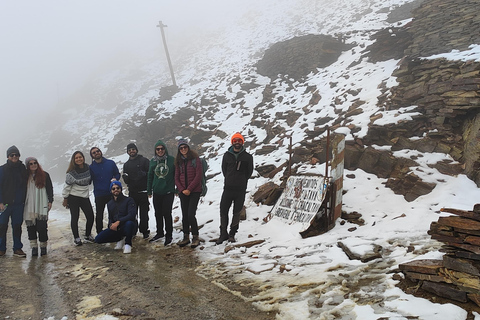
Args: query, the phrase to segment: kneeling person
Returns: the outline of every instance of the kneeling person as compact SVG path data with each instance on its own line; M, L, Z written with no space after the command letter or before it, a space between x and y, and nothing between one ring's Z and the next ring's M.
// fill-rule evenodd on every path
M136 219L137 207L133 199L122 194L122 184L118 181L113 181L110 185L110 190L113 198L107 203L108 214L109 218L108 228L102 231L96 236L95 241L97 243L102 243L117 242L115 249L124 249L123 253L130 253L132 246L132 238L134 234L136 234L138 228Z

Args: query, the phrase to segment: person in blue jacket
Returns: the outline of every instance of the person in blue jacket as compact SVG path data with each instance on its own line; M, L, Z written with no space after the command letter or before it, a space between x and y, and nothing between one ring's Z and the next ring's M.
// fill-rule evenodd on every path
M23 245L21 241L23 217L24 205L26 195L27 175L26 168L19 159L20 155L19 149L15 146L11 146L7 151L7 161L5 165L0 166L0 256L4 256L6 252L6 235L9 219L11 219L13 242L13 256L26 257L22 249Z
M101 150L97 147L92 147L90 150L90 154L93 160L90 166L90 171L94 187L95 205L95 222L97 234L101 232L103 228L103 223L104 211L106 204L110 201L111 197L110 189L109 187L111 182L120 179L120 174L117 166L113 160L104 158Z
M138 226L136 218L137 206L132 198L125 196L122 192L122 185L120 181L112 181L110 185L111 194L112 198L107 205L109 219L108 228L100 232L95 239L95 243L102 243L117 242L115 249L124 249L123 253L127 254L131 253L133 236L137 231Z

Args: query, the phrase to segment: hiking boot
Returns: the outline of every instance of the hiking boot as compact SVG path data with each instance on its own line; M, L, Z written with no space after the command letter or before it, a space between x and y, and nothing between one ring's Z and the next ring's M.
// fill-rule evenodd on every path
M150 236L150 230L147 230L147 231L143 233L143 239L145 239L145 240L149 238Z
M87 235L89 236L85 236L84 241L87 243L95 243L95 238L91 235Z
M120 250L124 248L124 244L126 247L125 242L125 238L121 239L123 240L118 241L115 247L114 246L114 250Z
M21 249L18 249L14 251L13 255L19 257L26 257L26 256L25 252ZM38 255L38 252L37 253Z
M172 241L172 237L171 236L167 236L165 239L164 246L165 246L169 245Z
M193 235L192 241L191 248L197 248L195 247L199 246L200 242L199 236L197 235Z
M40 251L41 256L47 255L47 247L42 247L41 246Z
M38 247L33 247L31 248L32 256L38 256Z
M150 242L154 242L158 241L165 236L161 234L159 234L157 233L153 238L148 241Z
M218 245L222 244L226 239L227 241L229 237L228 234L222 234L224 235L219 235L221 236L217 239L216 244Z
M80 238L76 238L75 240L74 238L74 245L77 246L81 246L83 244Z
M184 234L184 236L183 240L182 240L176 244L179 245L177 246L183 247L189 244L190 243L189 234Z
M130 254L132 249L131 245L127 244L125 244L123 252L125 254Z
M232 243L236 242L236 240L234 235L230 235L228 239L228 241Z

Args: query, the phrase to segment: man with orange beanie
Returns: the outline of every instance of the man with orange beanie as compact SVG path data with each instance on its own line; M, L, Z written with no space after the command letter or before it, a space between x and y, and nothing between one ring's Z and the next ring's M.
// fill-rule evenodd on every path
M231 137L231 146L223 156L222 165L222 172L224 176L224 188L220 203L220 236L215 244L220 244L227 240L231 242L235 242L235 235L239 228L240 214L244 204L248 180L251 176L253 172L253 168L254 164L252 155L247 152L244 147L245 138L238 132ZM228 213L233 202L233 215L229 233L227 230L229 220Z

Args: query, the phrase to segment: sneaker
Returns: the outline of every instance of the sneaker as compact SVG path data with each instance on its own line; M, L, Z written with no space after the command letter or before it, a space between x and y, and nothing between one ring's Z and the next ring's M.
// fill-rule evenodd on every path
M114 249L115 250L120 250L124 248L124 244L126 247L125 242L125 238L121 239L123 240L118 241Z
M95 238L91 235L87 235L89 236L85 236L84 241L87 243L93 243L95 242Z
M83 244L80 238L76 238L74 241L74 245L77 246L81 246Z
M32 256L38 256L38 247L34 247L30 248L32 249L31 253L32 251Z
M222 244L226 239L227 241L229 237L228 234L223 234L225 235L219 235L221 236L217 239L216 244L218 245Z
M165 236L161 234L159 234L157 233L153 238L148 241L151 242L155 242L159 240Z
M165 246L169 245L172 241L172 237L171 236L167 236L165 239L164 246Z
M40 250L41 248L41 253L40 251L41 256L47 255L47 247L41 247Z
M14 251L13 255L19 257L26 257L25 251L24 253L22 249L18 249Z
M127 244L126 243L123 251L124 254L130 254L132 249L131 245Z
M4 251L0 251L0 257L5 255L6 252Z
M150 232L148 229L147 231L143 233L143 239L145 239L145 240L149 238L150 236Z
M236 242L236 240L234 235L230 235L228 239L228 241L232 243Z

